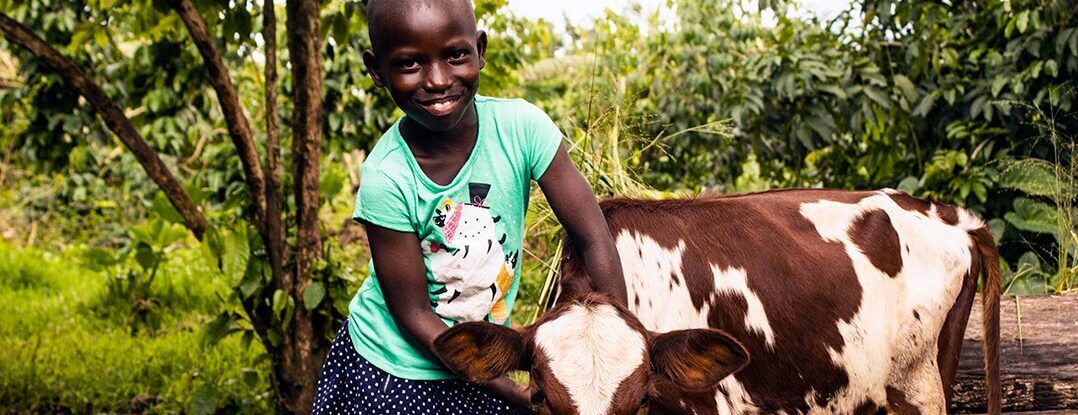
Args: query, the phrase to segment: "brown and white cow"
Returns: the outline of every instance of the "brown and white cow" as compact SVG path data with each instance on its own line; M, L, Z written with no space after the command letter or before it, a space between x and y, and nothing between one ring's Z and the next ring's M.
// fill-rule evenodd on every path
M532 326L518 330L482 323L459 324L442 335L436 343L447 366L473 381L486 381L515 368L530 371L533 400L541 413L593 415L636 413L645 407L652 414L945 414L978 275L984 275L985 364L991 414L999 413L998 330L1000 276L995 243L984 222L963 209L918 199L897 191L783 190L744 195L667 201L608 200L601 203L622 261L629 301L627 310L591 293L579 255L570 245L563 263L560 303Z

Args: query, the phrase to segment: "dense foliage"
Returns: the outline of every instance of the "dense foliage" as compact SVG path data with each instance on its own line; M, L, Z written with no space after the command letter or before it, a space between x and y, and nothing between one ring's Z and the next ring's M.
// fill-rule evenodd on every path
M610 13L588 29L579 29L567 57L537 64L525 71L527 96L540 102L567 126L598 127L619 116L624 142L643 141L628 152L626 160L645 181L661 189L700 188L721 191L746 191L777 187L898 188L914 194L970 208L990 221L1012 272L1024 276L1012 290L1017 294L1069 289L1076 272L1075 199L1076 79L1078 72L1078 18L1074 1L1011 1L944 3L904 1L862 1L832 21L805 20L787 12L793 5L780 5L763 12L741 9L735 1L677 1L674 23ZM730 120L731 134L716 134L715 123Z
M705 191L736 192L782 187L895 188L972 209L988 220L1001 244L1011 294L1070 291L1078 269L1075 85L1078 69L1078 8L1073 0L1018 0L950 3L883 0L860 0L830 22L796 17L796 3L769 2L762 11L731 0L674 1L671 17L631 10L609 12L599 20L556 33L551 24L505 13L505 0L479 0L475 11L491 37L481 94L525 97L541 106L563 127L578 163L599 194L670 195ZM21 299L44 326L51 314L107 329L108 339L90 343L84 329L66 329L73 342L86 342L100 356L127 351L142 339L165 338L138 358L163 356L158 380L119 370L115 388L91 384L92 369L60 374L61 364L0 365L0 406L27 409L87 408L109 412L134 410L136 395L150 394L139 408L209 413L216 408L259 413L270 407L263 347L281 339L256 337L242 304L265 293L278 328L289 326L297 302L266 288L266 249L251 223L250 195L201 57L176 14L158 0L0 0L0 11L27 26L90 74L118 104L182 182L214 227L200 243L183 231L181 218L102 121L62 79L22 49L0 39L0 235L10 243L42 247L58 256L0 244L5 270L0 276L0 298L53 298L42 303ZM361 231L348 220L362 156L399 113L364 73L359 52L368 46L362 1L322 1L324 139L320 184L323 249L301 303L328 320L340 320L367 267ZM248 0L196 0L253 124L266 117L261 3ZM557 246L557 225L540 199L530 219L520 322L530 318ZM29 324L0 325L0 342L16 362L40 334ZM192 363L215 374L203 376L175 364L185 340L219 352ZM276 116L282 120L284 159L289 159L292 101L281 98ZM57 266L54 261L68 261L90 280L25 269ZM88 388L86 393L50 394L38 377L68 390ZM291 73L281 71L281 97L291 95ZM44 342L33 352L73 356ZM284 199L285 221L295 221L295 202ZM95 294L73 298L66 286L80 287ZM285 168L281 188L292 188L291 169ZM280 47L276 55L286 63L289 50ZM254 141L264 144L267 135L259 129ZM104 358L89 369L116 364Z

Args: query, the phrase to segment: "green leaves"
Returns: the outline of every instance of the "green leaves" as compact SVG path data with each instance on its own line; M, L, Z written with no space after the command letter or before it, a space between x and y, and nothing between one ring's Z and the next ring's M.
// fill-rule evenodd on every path
M1014 211L1006 213L1004 217L1010 224L1021 230L1032 232L1048 234L1055 234L1058 230L1058 224L1060 220L1058 213L1055 208L1043 202L1038 201L1026 198L1018 198L1014 200Z
M171 223L158 219L152 219L145 224L132 227L130 233L134 241L141 242L158 251L163 251L171 245L186 238L188 234L186 230L182 225Z
M1073 189L1069 189L1067 185L1060 180L1055 172L1051 170L1053 166L1046 161L1035 159L1027 159L1012 164L1006 171L1000 184L1005 187L1019 190L1030 196L1043 196L1055 199L1064 199L1068 197L1068 193L1073 193Z
M325 296L326 292L324 284L318 281L315 281L308 285L303 294L304 308L308 311L315 310L321 302Z
M274 319L281 324L280 329L281 330L286 332L292 320L295 303L294 299L281 289L278 289L273 293L271 305Z
M192 396L187 408L187 412L192 415L212 415L216 413L218 396L217 386L212 382L206 382L197 388Z
M237 332L244 330L236 325L242 318L237 314L233 312L223 312L218 315L205 326L202 331L202 344L205 346L214 346L228 335Z

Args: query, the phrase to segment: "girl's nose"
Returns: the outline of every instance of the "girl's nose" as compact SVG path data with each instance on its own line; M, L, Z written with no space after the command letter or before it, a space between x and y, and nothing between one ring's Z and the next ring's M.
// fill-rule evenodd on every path
M451 77L448 69L444 63L433 63L430 67L426 81L425 89L432 90L441 91L449 88L451 84Z

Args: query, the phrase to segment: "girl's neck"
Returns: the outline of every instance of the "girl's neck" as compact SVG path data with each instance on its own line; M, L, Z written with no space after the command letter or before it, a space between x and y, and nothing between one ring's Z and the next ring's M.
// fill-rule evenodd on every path
M456 127L445 131L434 131L430 130L406 116L401 125L401 135L409 146L414 154L418 155L454 153L459 152L469 154L477 139L478 133L478 115L473 102L469 111L463 118Z

